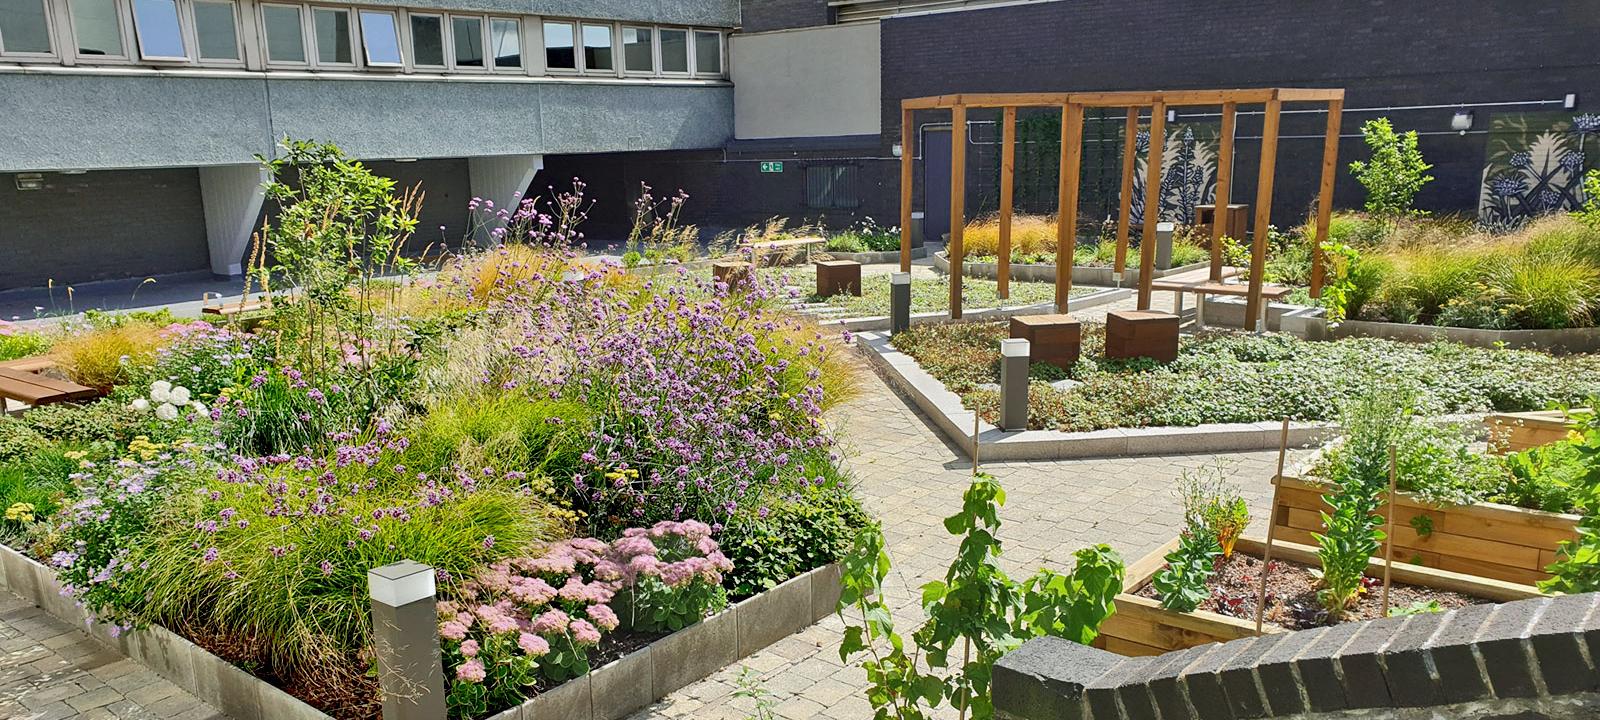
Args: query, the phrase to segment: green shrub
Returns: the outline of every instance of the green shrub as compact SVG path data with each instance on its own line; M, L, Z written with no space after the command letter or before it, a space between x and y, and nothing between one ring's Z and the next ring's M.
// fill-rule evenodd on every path
M1193 612L1209 595L1207 583L1213 572L1216 560L1223 553L1215 535L1210 533L1186 533L1181 537L1179 547L1164 557L1166 565L1152 577L1151 584L1159 595L1162 607L1178 612Z
M1363 139L1372 153L1369 160L1352 162L1349 169L1367 191L1365 210L1381 218L1392 219L1411 213L1415 196L1420 189L1435 178L1425 173L1433 167L1425 162L1418 147L1418 134L1414 131L1396 134L1388 118L1379 118L1365 122L1361 128Z
M733 561L734 569L724 577L725 586L733 598L740 599L759 593L807 571L837 561L845 555L857 533L874 523L846 485L838 482L810 486L793 497L781 498L759 508L746 508L733 518L718 537L724 552Z
M18 417L0 414L0 464L7 463L28 458L45 446L49 441L31 426Z
M1590 469L1585 464L1580 442L1568 440L1558 442L1509 453L1504 458L1506 473L1503 487L1498 495L1489 499L1497 502L1552 512L1573 512L1577 505L1577 499Z
M1574 510L1582 516L1577 528L1578 539L1562 542L1558 549L1556 562L1546 569L1553 577L1538 584L1541 590L1547 592L1579 593L1600 591L1600 426L1593 412L1576 415L1578 439L1574 440L1573 447L1584 470L1572 493Z
M83 404L53 404L31 409L19 421L39 436L68 445L81 446L105 443L124 446L139 434L149 434L149 416L129 408L125 399L114 397Z
M53 343L49 337L41 333L29 332L18 332L12 333L0 332L0 356L0 361L42 355L49 351ZM0 323L0 331L5 329L4 325Z
M0 519L0 539L14 539L24 531L30 523L48 518L58 510L61 502L72 487L70 475L80 470L79 459L67 455L71 450L57 446L44 446L31 453L25 460L0 463L0 511L8 514ZM11 511L19 505L24 506L25 510Z

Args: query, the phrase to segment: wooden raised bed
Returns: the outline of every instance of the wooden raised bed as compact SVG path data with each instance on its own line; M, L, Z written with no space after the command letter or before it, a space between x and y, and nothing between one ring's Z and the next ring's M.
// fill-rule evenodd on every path
M1162 608L1158 601L1136 595L1165 564L1164 557L1178 546L1176 538L1128 567L1124 591L1115 598L1116 612L1102 626L1093 646L1126 656L1156 655L1206 644L1255 636L1254 621L1201 610L1183 614ZM1535 587L1395 561L1392 568L1392 582L1457 592L1492 601L1501 602L1542 596ZM1316 547L1274 539L1272 559L1312 565L1318 565ZM1235 552L1257 557L1262 555L1266 543L1254 538L1240 538ZM1383 576L1382 558L1372 558L1366 574L1376 577ZM1268 623L1263 626L1263 633L1291 632L1280 626Z
M1497 453L1519 451L1564 440L1574 427L1569 418L1570 412L1554 410L1528 412L1492 414L1485 417L1484 424L1488 429L1490 450Z
M1551 577L1544 569L1555 561L1557 545L1564 540L1575 539L1579 516L1539 511L1491 503L1444 507L1429 504L1408 493L1398 493L1394 519L1395 560L1433 568L1528 585ZM1290 542L1315 544L1311 534L1322 530L1320 512L1328 508L1321 498L1328 486L1285 476L1279 480L1278 504L1273 513L1276 537ZM1420 515L1429 519L1418 524L1431 524L1431 532L1424 534L1411 523ZM1386 513L1386 503L1378 512Z

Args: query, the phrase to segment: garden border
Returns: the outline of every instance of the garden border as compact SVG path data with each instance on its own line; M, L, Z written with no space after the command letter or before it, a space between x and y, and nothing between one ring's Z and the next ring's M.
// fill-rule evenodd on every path
M1281 421L1263 421L1251 423L1215 423L1189 427L1173 426L1113 429L1070 433L1056 430L1005 431L979 420L980 455L984 460L1001 461L1068 459L1128 455L1163 455L1277 449L1281 438ZM951 442L969 453L975 412L962 406L961 398L924 370L914 359L892 347L887 332L866 332L858 335L858 347L893 387L910 398ZM1305 445L1337 428L1333 423L1291 422L1288 442L1293 446Z
M854 261L864 265L873 264L897 264L900 260L900 250L876 252L872 251L864 252L849 252L833 251L824 249L816 252L820 254L825 254L835 259ZM928 254L928 247L924 245L911 248L910 256L913 260L926 258Z
M1011 281L1028 282L1054 282L1056 278L1056 264L1045 264L1011 263ZM1072 271L1072 283L1079 284L1114 287L1112 267L1074 265ZM998 263L963 261L964 276L993 280L998 279ZM1152 272L1155 278L1209 268L1209 260ZM932 267L948 275L951 264L944 252L932 254ZM1134 287L1138 284L1139 268L1130 266L1124 273L1122 287Z
M1254 621L1202 610L1183 613L1163 608L1158 601L1136 595L1165 564L1164 556L1177 548L1178 540L1174 538L1128 566L1123 591L1116 596L1117 613L1108 618L1096 640L1096 646L1126 656L1159 654L1214 642L1223 642L1256 636ZM1460 592L1497 603L1546 596L1531 586L1407 563L1395 560L1390 574L1395 582ZM1272 545L1274 559L1315 565L1317 547L1274 538ZM1236 546L1236 552L1260 558L1266 544L1263 539L1242 536ZM1375 577L1383 574L1384 564L1380 557L1371 557L1365 573ZM1263 624L1263 633L1295 632L1273 624ZM1175 646L1163 648L1143 643L1140 639L1153 640Z
M834 613L841 590L839 565L831 564L807 572L731 606L720 613L674 633L492 717L492 720L531 720L557 717L566 720L618 720L646 707L671 692L698 681ZM10 546L0 544L0 584L67 624L80 627L101 644L146 667L235 720L329 720L329 716L266 681L251 675L160 625L113 635L112 626L92 621L85 610L64 594L54 571Z
M1538 350L1553 354L1576 354L1600 351L1600 327L1526 330L1494 330L1369 321L1349 320L1337 324L1324 321L1307 321L1305 338L1313 340L1330 340L1354 337L1369 337L1419 343L1425 343L1440 339L1480 348L1493 348L1501 344L1510 349Z
M951 319L947 311L937 311L911 314L910 319L912 324L933 324L974 320L1000 320L1015 316L1050 314L1055 312L1053 301L1023 306L970 309L964 309L962 319ZM839 328L853 332L886 331L891 327L891 316L835 317L797 310L801 314L815 319L820 325ZM1081 296L1071 298L1071 307L1075 309L1088 309L1114 303L1131 296L1133 291L1125 288L1104 288Z

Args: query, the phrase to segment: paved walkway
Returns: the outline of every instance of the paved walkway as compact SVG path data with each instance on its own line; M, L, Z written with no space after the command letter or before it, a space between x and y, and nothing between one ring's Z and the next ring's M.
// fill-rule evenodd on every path
M982 469L998 477L1009 500L1002 512L1003 567L1019 580L1043 566L1069 570L1075 550L1092 543L1109 543L1130 563L1172 538L1181 523L1181 508L1170 487L1182 471L1212 461L1212 456L1171 456L983 464ZM902 635L908 635L923 619L916 588L929 580L942 578L957 543L942 527L942 519L956 511L972 472L966 454L947 444L925 419L873 374L863 374L861 395L839 410L849 466L860 480L859 491L869 509L882 518L896 574L890 577L891 604ZM754 701L734 696L741 664L757 671L778 716L787 719L821 718L852 720L872 717L863 695L865 672L841 664L837 649L844 625L836 615L634 715L634 720L646 718L746 719L754 714ZM1245 495L1258 517L1270 501L1270 479L1275 451L1230 454ZM1252 528L1261 533L1266 524L1259 518Z
M0 717L15 720L56 720L62 718L82 718L88 720L225 720L225 716L143 666L97 643L81 630L55 619L29 601L0 589Z

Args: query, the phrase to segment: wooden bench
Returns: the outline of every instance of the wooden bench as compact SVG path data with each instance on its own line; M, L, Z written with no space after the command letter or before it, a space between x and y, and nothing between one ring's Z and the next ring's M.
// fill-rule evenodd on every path
M245 299L224 302L221 296L215 293L205 293L202 297L202 313L225 317L232 317L249 313L264 311L269 313L272 309L272 300L270 296L264 296L253 300Z
M87 400L98 396L98 391L72 382L55 378L32 372L23 371L11 368L0 368L0 400L13 400L35 407L54 403Z
M1206 295L1249 297L1249 287L1248 283L1232 283L1212 281L1206 271L1191 271L1193 272L1154 280L1151 286L1153 291L1169 291L1175 293L1174 314L1182 316L1185 293L1193 293L1197 296L1196 315L1196 329L1205 329L1204 312ZM1262 284L1262 299L1258 328L1265 331L1269 303L1286 297L1293 292L1292 288L1270 284ZM1224 278L1235 277L1239 271L1235 268L1226 268L1234 272L1224 272Z
M7 369L30 373L36 373L56 367L56 362L49 357L41 356L34 356L4 361L0 361L0 369Z
M812 247L817 246L822 246L826 244L825 238L819 237L800 237L777 240L741 243L741 248L750 250L752 254L752 267L760 267L761 255L765 252L805 248L805 261L810 262Z

